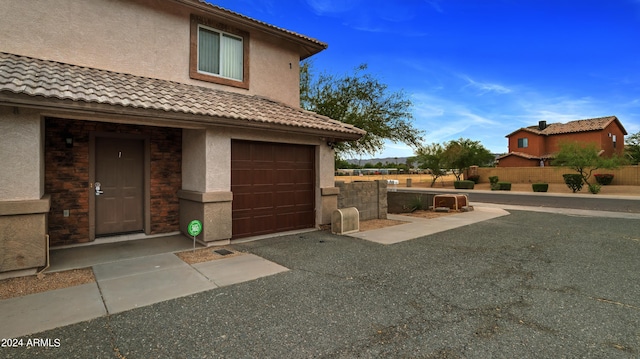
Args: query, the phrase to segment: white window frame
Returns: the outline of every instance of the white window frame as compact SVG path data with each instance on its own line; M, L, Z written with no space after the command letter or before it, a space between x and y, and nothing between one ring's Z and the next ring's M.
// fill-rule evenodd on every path
M235 81L240 81L241 83L244 79L244 41L243 37L219 30L202 24L198 24L197 29L198 48L197 51L197 69L198 73L206 74L206 75L219 77ZM219 66L219 74L204 71L200 69L200 40L201 28L218 34L220 39L219 44L218 62ZM221 39L225 36L238 40L239 40L240 44L241 53L239 66L241 71L240 78L230 77L232 76L226 76L222 73L225 66L225 58L224 54L229 51L225 46L225 42Z
M517 141L518 148L528 148L528 138L526 137L522 137L524 138L518 138ZM519 145L522 144L522 146Z

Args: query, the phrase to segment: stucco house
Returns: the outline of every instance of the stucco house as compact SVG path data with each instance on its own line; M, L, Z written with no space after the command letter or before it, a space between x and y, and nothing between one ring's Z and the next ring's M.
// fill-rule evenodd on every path
M328 48L325 43L198 0L31 0L5 0L0 18L0 181L0 273L22 275L44 266L48 239L51 246L101 242L104 238L127 234L127 238L141 238L185 232L188 222L198 218L205 227L197 239L204 244L223 244L239 238L310 228L329 223L332 211L336 209L338 192L333 179L334 154L332 143L359 139L365 131L299 108L299 61Z
M617 116L604 117L572 121L565 123L554 123L548 124L544 121L540 121L538 125L521 128L507 135L509 152L497 158L499 167L526 167L550 165L554 155L558 151L562 142L581 142L585 143L594 142L601 151L601 156L624 155L624 137L627 133Z

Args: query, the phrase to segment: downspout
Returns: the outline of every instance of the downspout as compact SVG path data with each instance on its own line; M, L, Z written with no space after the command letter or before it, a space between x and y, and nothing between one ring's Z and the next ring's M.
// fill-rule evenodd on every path
M37 273L37 277L41 277L43 272L49 268L50 266L50 261L49 250L50 246L49 242L50 238L48 234L46 236L46 265L43 269L38 272Z

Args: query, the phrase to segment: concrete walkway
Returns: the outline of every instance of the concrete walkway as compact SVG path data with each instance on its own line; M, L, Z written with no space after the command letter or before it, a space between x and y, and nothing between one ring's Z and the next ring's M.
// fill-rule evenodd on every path
M410 222L409 223L368 231L349 234L349 236L387 245L393 244L464 226L483 221L507 215L510 213L498 207L475 207L474 211L461 213L454 215L430 219L419 218L410 216L388 214L388 219Z
M183 237L159 239L160 243L156 247L157 239L149 239L130 244L125 242L53 251L53 261L57 263L54 270L62 270L91 266L97 282L67 288L2 300L0 300L0 322L4 323L0 328L0 338L14 338L80 322L200 292L251 280L287 271L285 267L248 253L226 258L190 265L184 262L171 252L144 255L143 248L147 247L147 253L158 251L158 247L167 249L174 245L191 244ZM130 246L141 247L133 251L138 256L114 261L112 256ZM75 254L75 259L64 262L55 260ZM93 265L88 265L87 260L94 260Z

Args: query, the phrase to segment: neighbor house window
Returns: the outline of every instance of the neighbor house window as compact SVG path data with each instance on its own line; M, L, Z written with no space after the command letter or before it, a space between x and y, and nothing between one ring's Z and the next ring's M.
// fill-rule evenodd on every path
M528 146L528 138L520 138L516 141L518 141L518 148L527 148Z
M192 16L191 23L191 44L190 77L195 79L223 84L237 87L248 88L248 66L249 38L246 32L196 16Z

